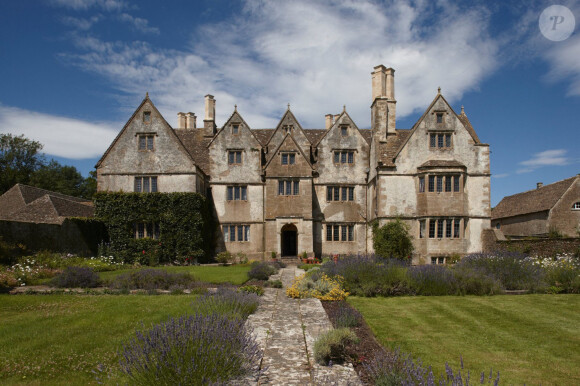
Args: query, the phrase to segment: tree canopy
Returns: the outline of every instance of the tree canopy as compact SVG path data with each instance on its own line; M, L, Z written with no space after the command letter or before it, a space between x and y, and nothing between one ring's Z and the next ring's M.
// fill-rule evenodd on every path
M376 222L373 225L373 246L376 254L384 258L390 258L409 259L414 249L413 243L409 233L409 226L398 218L393 221L389 222L381 227L380 228Z
M16 136L8 133L0 135L0 195L18 183L25 184L68 195L90 199L96 191L96 180L93 172L90 177L84 178L74 166L62 165L55 160L46 161L44 154L40 153L43 147L41 143L28 139L22 135Z

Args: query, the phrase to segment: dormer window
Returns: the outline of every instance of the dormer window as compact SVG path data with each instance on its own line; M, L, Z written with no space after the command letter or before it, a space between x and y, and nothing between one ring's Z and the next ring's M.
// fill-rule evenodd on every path
M239 124L233 124L232 127L232 134L237 135L239 132Z
M151 112L149 111L144 111L143 114L143 122L146 123L150 123L151 121Z
M580 200L579 202L575 202L572 207L572 210L580 210Z

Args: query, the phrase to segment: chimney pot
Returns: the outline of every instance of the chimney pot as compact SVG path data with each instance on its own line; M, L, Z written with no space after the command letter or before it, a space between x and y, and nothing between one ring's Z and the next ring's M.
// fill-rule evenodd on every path
M325 129L328 130L332 126L333 122L333 115L331 114L326 114L325 117Z
M185 113L186 119L186 128L189 129L195 129L196 127L196 117L194 113L190 112L186 114Z
M542 187L543 187L543 183L542 182L538 182L537 185L537 189L538 189Z
M186 127L186 118L185 113L181 112L180 112L176 115L178 115L178 129L185 129Z

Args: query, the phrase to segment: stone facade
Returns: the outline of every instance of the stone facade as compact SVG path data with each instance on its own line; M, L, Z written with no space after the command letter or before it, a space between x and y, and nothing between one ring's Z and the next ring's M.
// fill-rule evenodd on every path
M211 196L219 224L218 249L245 253L251 258L269 258L272 252L279 256L306 253L312 255L363 253L372 252L372 233L370 223L376 219L381 225L398 217L410 225L416 252L412 258L415 263L443 262L446 256L480 251L482 247L481 235L483 230L490 227L490 185L489 146L480 142L464 112L456 114L440 92L413 128L406 130L396 129L394 70L381 65L374 68L372 75L371 129L359 129L345 109L338 115L327 114L325 129L304 129L289 107L275 129L252 129L236 109L219 130L215 124L215 98L207 95L203 128L196 128L195 113L179 113L179 127L172 130L147 96L97 165L98 191L153 191L153 182L157 191L195 191Z
M536 189L505 197L492 211L492 226L500 230L507 236L517 237L538 236L546 236L551 231L557 231L568 237L579 237L580 233L580 174L573 177L547 185L539 183Z

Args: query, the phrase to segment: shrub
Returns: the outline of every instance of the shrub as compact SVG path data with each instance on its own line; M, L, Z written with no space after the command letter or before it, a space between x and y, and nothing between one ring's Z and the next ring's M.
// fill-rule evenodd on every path
M346 345L357 341L356 334L348 328L339 328L337 329L333 329L322 334L314 343L314 357L316 362L322 365L328 365L331 360L338 363L343 362L346 358Z
M532 260L522 254L506 252L499 252L494 254L474 254L464 257L456 266L461 268L472 269L479 269L484 274L497 279L506 290L520 290L541 291L545 286L543 269Z
M224 265L232 261L233 258L230 252L229 251L226 251L219 253L216 258L216 261L219 263Z
M463 267L454 267L453 273L457 281L458 288L458 292L463 295L489 295L500 294L504 292L501 282L493 277L486 274L483 270L471 268L472 269L466 269Z
M255 285L245 285L247 286L243 286L238 289L239 291L249 293L253 293L259 296L261 296L265 293L264 292L263 288Z
M214 293L207 293L199 298L193 303L193 307L196 313L205 314L212 314L212 313L225 315L231 318L239 318L244 319L251 314L256 311L259 304L259 297L255 293L239 292L232 289L221 287Z
M249 270L248 275L250 279L263 280L268 280L269 276L273 274L277 273L278 269L277 270L277 265L271 264L264 262L255 262L251 264L250 272Z
M396 220L389 222L381 227L378 227L377 221L373 225L373 245L376 254L384 258L390 258L409 259L414 249L411 238L409 234L409 226L398 218Z
M337 310L337 313L334 319L335 326L336 328L349 327L356 327L361 325L362 321L362 315L358 311L351 307L341 302Z
M371 297L374 296L394 296L399 295L412 294L413 290L410 287L410 281L407 275L407 263L397 259L378 259L373 255L358 255L356 256L348 256L340 258L336 263L329 261L325 262L321 267L321 271L325 273L329 276L334 276L338 275L344 278L343 286L345 290L354 295Z
M309 275L306 273L295 279L291 287L289 287L286 291L287 296L293 298L304 298L313 297L322 300L344 300L349 294L341 288L342 278L339 276L330 277L323 273L315 278L314 275Z
M561 293L561 292L570 293L580 293L580 259L571 254L564 254L560 255L557 255L553 258L538 259L533 263L540 266L544 269L546 276L546 281L550 286L550 292Z
M164 289L166 290L173 286L180 286L183 288L192 288L195 284L195 279L190 274L184 273L171 273L157 269L142 269L122 274L112 279L109 285L111 288L120 289L140 289L149 290Z
M246 264L248 263L248 259L246 254L241 252L239 252L236 254L237 262L241 264Z
M265 281L264 286L266 287L279 288L283 288L283 282L282 284L281 280L267 280L269 281Z
M15 287L20 286L20 281L19 283L18 279L14 273L10 271L6 270L0 269L0 292L4 292L9 290Z
M456 278L453 274L450 269L445 266L439 265L425 265L421 266L416 266L408 268L408 274L411 280L413 288L415 288L417 294L422 295L432 296L453 295L458 293L458 286Z
M52 279L51 284L59 288L93 288L98 286L101 282L99 275L91 268L87 267L67 267L63 272Z
M167 322L155 325L148 331L139 331L134 339L123 347L119 354L121 370L127 375L132 383L137 385L180 384L205 384L224 383L258 370L261 357L261 352L258 345L244 326L244 320L213 313L208 315L197 314L178 318L171 318Z

